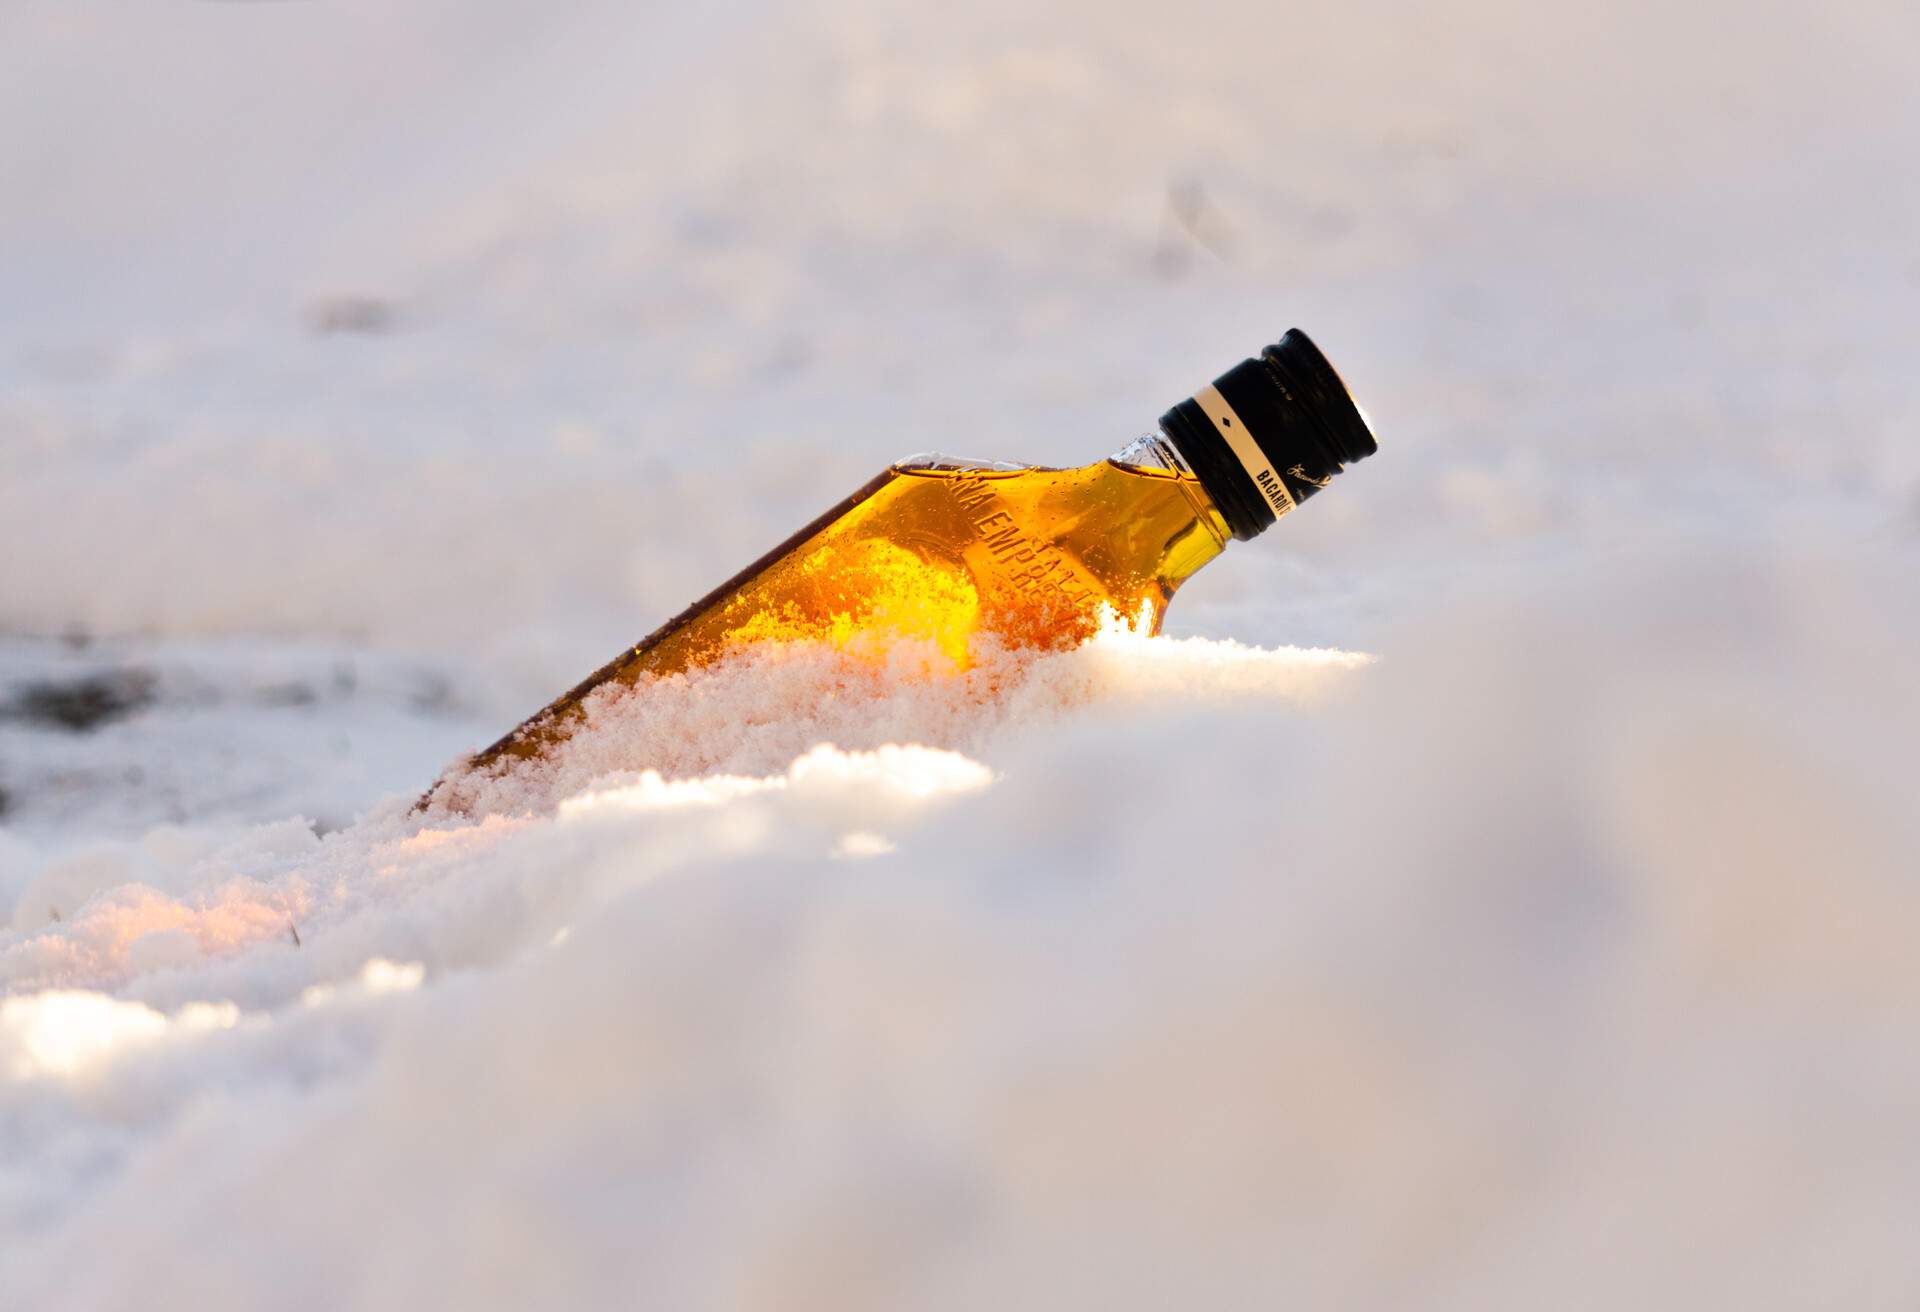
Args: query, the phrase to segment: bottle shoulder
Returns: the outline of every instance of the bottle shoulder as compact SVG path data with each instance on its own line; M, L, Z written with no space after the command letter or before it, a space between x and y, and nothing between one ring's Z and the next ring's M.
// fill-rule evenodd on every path
M1062 467L968 460L939 454L927 454L891 464L884 475L904 492L910 483L947 483L966 501L977 495L959 488L993 489L1002 508L1024 507L1020 517L1038 522L1066 520L1084 526L1103 521L1109 530L1129 537L1140 520L1192 519L1196 531L1221 549L1231 535L1200 480L1184 467L1129 462L1132 448L1084 466Z
M1199 484L1191 468L1161 432L1142 435L1104 460L1078 466L1055 466L961 457L938 451L916 453L890 463L887 473L928 476L1010 477L1020 475L1100 475L1115 471L1125 475L1175 483L1192 483L1198 492Z
M1055 466L962 458L940 453L919 453L893 462L886 469L888 474L927 478L1006 479L1029 475L1041 478L1051 475L1088 477L1117 474L1131 478L1143 478L1168 483L1197 482L1189 472L1155 465L1131 463L1122 453L1082 466Z
M971 472L1001 474L1012 474L1043 468L1039 466L953 456L943 452L921 452L893 461L889 469L900 473L937 475L943 473Z

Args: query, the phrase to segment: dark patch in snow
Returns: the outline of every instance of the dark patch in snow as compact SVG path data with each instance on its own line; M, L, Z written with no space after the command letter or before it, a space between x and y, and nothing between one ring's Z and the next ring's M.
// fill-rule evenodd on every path
M33 725L80 733L89 731L143 709L154 701L154 676L141 669L109 669L74 678L37 680L19 686L10 700L0 705L0 717L17 719Z
M349 334L374 336L387 334L396 327L398 319L397 309L391 301L375 296L342 295L321 299L308 307L305 318L309 330L319 335Z

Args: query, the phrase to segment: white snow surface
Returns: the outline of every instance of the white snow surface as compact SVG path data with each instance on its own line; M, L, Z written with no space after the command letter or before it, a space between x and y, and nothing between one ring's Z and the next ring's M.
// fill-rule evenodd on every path
M1920 735L1920 393L1915 390L1920 12L1907 3L1344 4L729 4L15 1L0 22L0 1308L1911 1307L1920 1295L1920 832L1912 749ZM1072 464L1120 447L1171 402L1295 323L1315 334L1368 406L1382 450L1263 538L1235 546L1176 599L1164 639L1113 630L1083 649L937 679L808 649L761 655L608 704L562 760L483 790L471 816L409 810L430 780L904 452Z

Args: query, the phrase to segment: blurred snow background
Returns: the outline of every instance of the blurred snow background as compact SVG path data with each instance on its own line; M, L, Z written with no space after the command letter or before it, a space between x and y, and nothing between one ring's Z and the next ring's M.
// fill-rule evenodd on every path
M0 11L0 941L0 1302L35 1307L705 1306L1621 1305L1910 1306L1920 1289L1920 982L1915 789L1920 232L1920 18L1909 4L1241 5L548 4L16 0ZM1383 445L1305 513L1197 577L1156 644L1117 638L1045 664L992 707L868 685L834 708L802 696L836 671L764 670L634 740L645 758L538 814L424 829L402 815L414 790L903 452L1076 463L1118 447L1177 397L1295 323L1312 332L1360 391Z

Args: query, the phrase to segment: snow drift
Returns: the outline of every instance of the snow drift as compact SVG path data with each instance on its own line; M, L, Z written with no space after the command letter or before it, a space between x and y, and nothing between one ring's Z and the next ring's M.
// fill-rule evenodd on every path
M1044 722L976 726L971 748L812 749L775 774L640 775L516 817L424 825L394 808L323 840L269 826L160 877L203 922L125 940L131 917L165 897L119 887L15 943L3 960L18 994L0 1017L9 1148L10 1288L66 1306L131 1306L157 1283L212 1307L276 1302L292 1278L316 1305L623 1303L637 1288L671 1306L1162 1305L1175 1297L1238 1302L1278 1288L1345 1304L1542 1302L1630 1240L1637 1259L1599 1280L1610 1298L1768 1299L1783 1287L1851 1303L1919 1277L1894 1221L1914 1209L1907 1020L1920 995L1906 940L1920 913L1910 858L1919 837L1899 765L1919 724L1892 653L1913 639L1892 578L1854 560L1731 561L1567 582L1520 605L1490 602L1395 643L1404 654L1299 701L1300 656L1163 640L1060 657L1092 696ZM252 945L202 937L240 902L273 908ZM1173 675L1152 697L1092 674L1107 665ZM920 695L906 687L859 696L883 719ZM127 1243L111 1265L86 1260L102 1234ZM303 946L277 931L299 889Z

